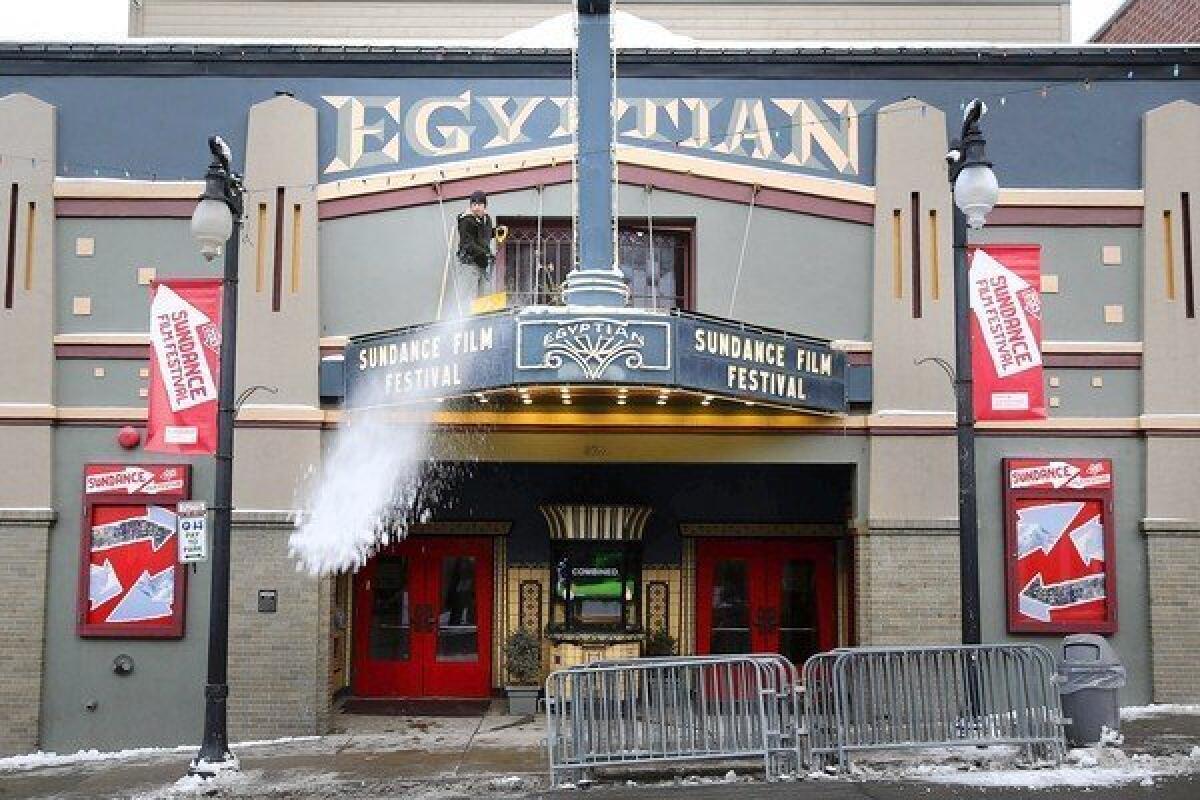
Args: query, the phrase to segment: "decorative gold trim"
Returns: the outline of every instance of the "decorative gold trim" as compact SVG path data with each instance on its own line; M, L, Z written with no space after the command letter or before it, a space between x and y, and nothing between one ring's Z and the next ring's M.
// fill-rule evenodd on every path
M243 422L307 422L322 423L325 418L325 412L314 406L299 404L256 404L246 403L241 406L237 413L237 420Z
M875 203L875 187L850 182L796 174L777 169L729 163L709 158L621 144L616 147L617 163L641 166L788 191L869 204ZM337 180L320 184L317 190L318 201L346 198L437 183L569 163L575 155L573 145L562 145L503 155L475 158L406 170L399 170L363 178Z
M150 345L150 337L148 332L107 332L103 333L70 333L54 334L53 339L53 345L93 345L97 346L114 345Z
M411 169L393 171L360 178L334 180L320 184L317 188L317 201L322 201L367 195L391 190L404 189L486 175L490 176L519 170L570 163L574 149L572 145L561 145L517 153L453 161Z
M0 403L0 419L35 419L51 421L55 419L58 409L51 404Z
M621 144L616 149L618 162L740 183L774 189L843 200L868 205L874 204L876 194L875 187L847 181L803 175L772 168L737 164L704 157Z
M751 537L757 538L780 537L843 537L847 535L848 525L835 523L733 523L689 523L680 525L680 535L686 538L714 538Z
M140 198L197 200L204 192L204 181L128 180L101 178L77 178L55 177L53 190L55 198L105 198L136 199Z
M1015 188L1001 188L997 206L1055 206L1078 207L1143 207L1145 202L1144 190L1109 189Z
M646 506L581 504L539 505L539 510L547 522L552 540L583 540L640 541L646 524L654 509Z
M421 523L416 523L408 527L409 535L418 536L461 536L478 535L500 537L507 536L512 526L511 521L468 520L466 521L444 521Z

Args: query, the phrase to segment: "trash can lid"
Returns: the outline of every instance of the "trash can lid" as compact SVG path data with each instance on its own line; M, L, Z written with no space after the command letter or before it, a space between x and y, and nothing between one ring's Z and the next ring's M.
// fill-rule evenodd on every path
M1073 634L1065 637L1062 644L1062 666L1085 664L1092 667L1116 665L1121 665L1122 661L1105 637L1094 634Z

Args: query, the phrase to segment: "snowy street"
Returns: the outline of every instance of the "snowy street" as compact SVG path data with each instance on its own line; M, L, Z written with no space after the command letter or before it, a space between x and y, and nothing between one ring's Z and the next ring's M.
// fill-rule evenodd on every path
M195 797L296 798L457 798L578 797L583 794L615 798L741 798L933 798L1034 796L1038 797L1193 798L1200 795L1200 706L1126 710L1122 742L1072 751L1063 767L1038 769L1022 768L1010 750L940 750L860 759L850 776L808 775L798 780L767 784L748 763L603 774L591 788L548 791L541 718L506 716L492 711L477 717L395 717L340 714L335 723L341 733L235 746L243 770L206 785L183 776L194 747L148 749L115 754L31 755L0 759L0 798L136 798L146 800Z

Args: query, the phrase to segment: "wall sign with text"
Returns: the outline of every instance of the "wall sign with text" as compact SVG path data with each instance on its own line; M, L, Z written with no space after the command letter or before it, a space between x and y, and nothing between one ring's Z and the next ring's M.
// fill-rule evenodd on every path
M1040 459L1012 458L1003 461L1008 607L1008 631L1015 633L1115 633L1117 621L1113 469L1110 459Z
M182 464L87 464L84 473L84 508L81 537L77 627L78 635L88 637L151 638L178 638L184 634L186 570L179 562L178 505L187 498L190 490L190 466Z

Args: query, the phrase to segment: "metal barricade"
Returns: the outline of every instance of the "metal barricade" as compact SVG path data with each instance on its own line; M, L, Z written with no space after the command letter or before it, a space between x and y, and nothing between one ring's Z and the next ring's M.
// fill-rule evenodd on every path
M1031 762L1041 756L1059 762L1064 755L1063 722L1053 657L1045 648L1035 645L982 645L907 648L871 647L842 649L815 655L804 664L803 677L809 754L818 769L834 762L844 771L854 751L937 746L1016 745L1024 747Z
M768 781L796 770L803 761L801 716L802 702L796 667L779 655L731 655L653 658L595 662L553 672L546 681L547 739L552 785L589 776L593 768L707 760L761 759Z

